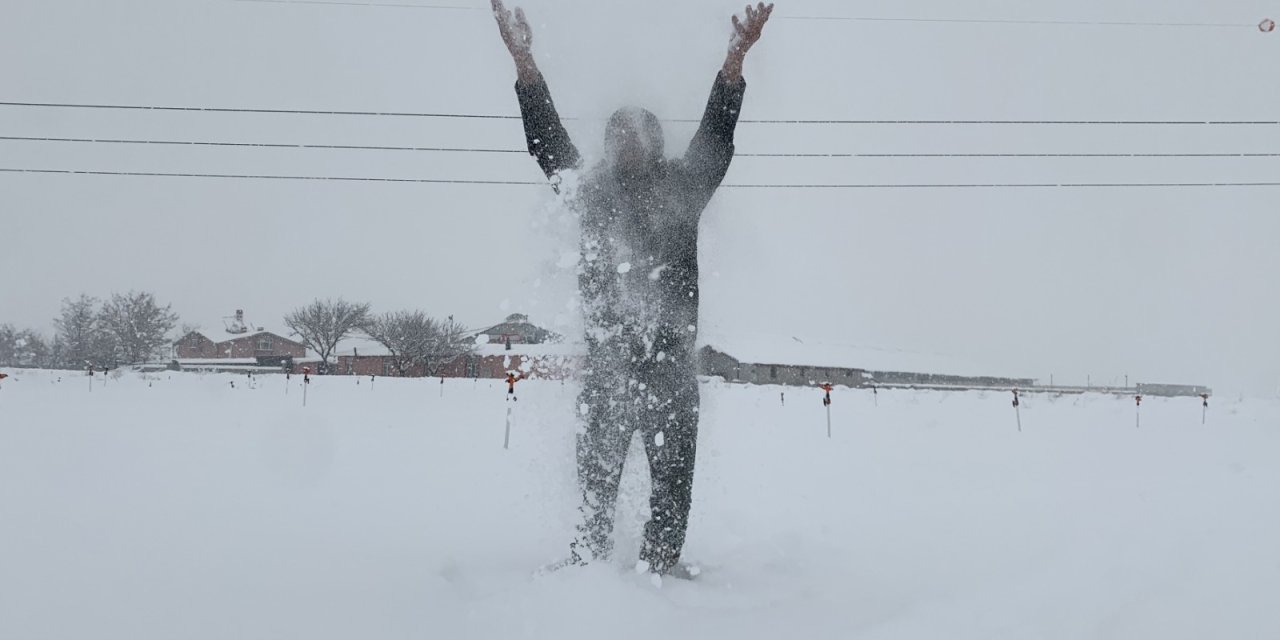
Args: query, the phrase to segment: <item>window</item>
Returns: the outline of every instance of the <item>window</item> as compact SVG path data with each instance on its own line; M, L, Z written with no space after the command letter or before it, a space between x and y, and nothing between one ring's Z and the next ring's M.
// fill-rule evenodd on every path
M776 379L777 377L777 366L775 365L771 365L770 368L770 379Z
M273 346L271 337L267 336L262 336L257 341L257 351L264 351L268 352L273 350Z

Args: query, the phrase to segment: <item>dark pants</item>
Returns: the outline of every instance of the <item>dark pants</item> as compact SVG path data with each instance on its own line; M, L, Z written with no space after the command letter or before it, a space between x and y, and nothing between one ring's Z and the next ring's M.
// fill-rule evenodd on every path
M699 406L699 391L695 371L689 366L629 368L621 371L593 372L587 376L581 399L585 425L577 443L578 474L583 493L583 521L579 528L579 543L592 558L603 559L611 555L616 498L629 445L636 430L642 434L651 477L650 518L645 527L641 559L647 561L653 570L662 572L678 563L686 535L691 504Z

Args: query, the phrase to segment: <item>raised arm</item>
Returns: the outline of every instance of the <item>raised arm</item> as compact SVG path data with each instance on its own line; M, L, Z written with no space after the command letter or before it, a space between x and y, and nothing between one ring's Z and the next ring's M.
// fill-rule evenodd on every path
M514 12L507 10L501 0L492 0L492 7L503 40L511 54L517 70L516 92L521 109L529 153L534 156L545 173L549 178L564 170L578 167L580 156L562 123L551 97L549 89L532 56L532 30L522 9L517 8Z
M729 50L722 71L727 81L736 82L741 79L742 68L745 57L750 48L759 41L764 27L773 11L774 5L761 2L753 9L749 4L745 10L746 21L741 21L736 15L732 17L732 23L734 30L731 40Z
M734 135L745 91L746 84L741 72L746 54L759 39L773 9L773 4L759 3L756 7L746 6L745 21L733 15L732 22L734 31L724 64L714 83L700 126L691 143L685 157L686 164L701 187L714 191L724 178L734 153Z

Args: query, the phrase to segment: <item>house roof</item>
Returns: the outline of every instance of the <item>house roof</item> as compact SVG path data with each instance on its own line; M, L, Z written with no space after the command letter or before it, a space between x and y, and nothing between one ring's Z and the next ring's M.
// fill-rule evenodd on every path
M585 354L585 346L580 344L550 343L528 344L513 344L512 349L507 350L504 343L477 344L473 355L485 357L499 356L546 357L576 356ZM357 351L360 356L386 356L391 354L386 347L367 337L345 339L334 353L333 357L354 355Z
M292 331L282 326L252 322L253 318L245 318L243 324L247 331L242 333L231 333L228 329L237 323L233 315L200 325L194 332L202 335L216 343L220 343L247 338L255 337L263 333L268 333L296 344L302 344L296 337L291 337ZM188 337L189 333L181 337Z
M251 339L261 335L269 335L274 338L286 341L296 345L302 346L302 342L296 339L288 337L284 334L271 331L252 331L242 334L219 333L196 330L187 333L176 340L173 344L177 345L190 336L194 334L202 336L211 341L216 345L238 340Z
M476 332L476 336L485 335L519 335L544 341L556 335L555 333L529 322L527 316L520 314L511 314L504 322Z
M504 356L539 357L568 357L585 355L586 351L585 345L572 343L513 344L510 350L506 349L504 344L494 344L477 345L474 355L483 357Z
M257 358L241 358L237 359L229 358L217 358L215 359L178 359L174 360L179 366L186 367L197 367L206 366L210 367L225 366L256 366L259 364Z
M270 331L251 331L244 334L227 334L227 337L217 340L220 343L246 339L252 339L264 335L269 335L275 338L287 341L294 344L301 345L301 342L293 338L286 337L286 335Z
M351 356L357 353L362 357L367 356L384 356L391 355L391 351L381 344L365 336L355 336L344 340L339 343L333 355L334 357L343 356Z
M999 372L949 355L881 346L833 344L777 335L739 334L721 334L703 337L703 343L744 363L856 369L871 371L925 373L966 376L1007 376L1010 372Z

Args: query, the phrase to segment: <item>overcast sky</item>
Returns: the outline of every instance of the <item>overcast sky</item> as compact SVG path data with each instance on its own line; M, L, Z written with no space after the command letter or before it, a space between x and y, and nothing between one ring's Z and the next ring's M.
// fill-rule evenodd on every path
M1274 393L1280 388L1280 326L1277 188L1157 189L723 189L702 218L703 336L722 341L799 339L945 353L1003 374L1030 375L1065 382L1141 380L1212 384L1227 392ZM485 186L0 174L0 321L50 331L62 297L139 289L154 291L187 321L213 330L237 307L264 326L318 295L368 300L379 310L419 308L481 327L519 310L548 326L568 327L573 271L557 266L574 246L572 229L547 189L534 186ZM745 119L1275 120L1279 103L1280 33L1263 34L1254 26L1276 7L1268 2L1074 0L888 3L780 1L763 40L748 59ZM335 6L212 0L8 0L0 29L0 100L214 107L515 114L514 72L488 11ZM722 58L736 1L528 0L537 55L559 105L581 147L598 147L600 119L622 104L641 104L668 118L697 118ZM741 125L737 134L740 153L1280 153L1277 126ZM163 112L0 107L0 135L322 144L519 148L524 141L517 121L419 118ZM187 147L0 141L0 168L517 180L541 178L531 158L517 154ZM741 158L730 169L729 184L1277 181L1280 158ZM1225 23L1239 27L1165 27L788 20L816 16ZM693 125L670 124L668 149L683 150ZM448 0L481 9L481 0Z

